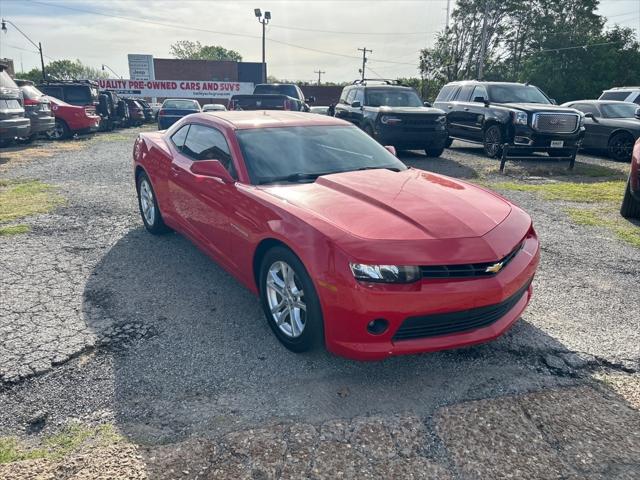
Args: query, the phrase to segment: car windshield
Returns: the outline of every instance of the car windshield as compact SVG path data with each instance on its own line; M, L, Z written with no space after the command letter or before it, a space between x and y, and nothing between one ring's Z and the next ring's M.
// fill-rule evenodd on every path
M254 90L254 94L277 94L289 96L294 98L298 98L297 90L294 85L285 85L265 84L261 84L256 86Z
M189 100L166 100L161 108L166 109L170 109L191 110L200 110L196 102Z
M606 104L601 104L601 109L605 118L634 118L636 110L640 107L632 103L620 103L616 104L612 103Z
M487 88L490 101L494 103L528 103L551 104L550 100L536 87L531 85L488 85Z
M405 165L378 143L361 130L353 126L307 126L305 127L282 127L239 130L237 136L252 183L257 184L280 182L291 182L314 181L317 176L325 174L379 168L387 168L395 170L406 170Z
M421 107L423 104L418 95L413 90L397 89L373 89L369 88L366 92L367 99L366 104L373 107L387 106L398 107Z

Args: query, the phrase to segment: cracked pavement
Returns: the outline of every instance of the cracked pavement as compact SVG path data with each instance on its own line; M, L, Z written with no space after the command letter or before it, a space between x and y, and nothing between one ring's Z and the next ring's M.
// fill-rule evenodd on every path
M256 299L180 235L154 237L144 232L138 215L130 163L134 131L118 132L130 139L98 135L80 149L3 166L3 175L12 178L37 178L56 187L67 203L50 214L25 219L33 231L0 240L0 436L55 433L71 419L90 423L113 422L129 441L148 446L204 438L208 448L235 432L260 431L291 421L315 442L322 437L323 426L371 418L370 433L384 423L410 417L411 431L420 435L421 454L397 467L428 472L440 469L455 478L499 478L479 469L481 449L455 453L472 442L452 435L476 428L457 412L459 426L439 427L454 418L441 413L468 403L537 392L571 391L591 383L590 374L604 370L636 378L640 369L640 329L638 325L640 250L622 242L604 229L574 225L562 211L563 203L547 201L527 192L502 192L532 215L543 246L541 267L534 282L534 298L520 321L506 335L491 343L466 349L390 359L374 363L351 362L320 351L298 356L282 348L269 330ZM477 149L456 144L437 160L406 152L401 158L410 165L472 180L477 173L496 164ZM349 463L357 466L361 455L376 457L361 469L391 468L396 464L379 460L387 449L402 457L398 444L380 444L398 424L383 432L372 453L363 454L358 448L367 441L344 431L337 445L328 440L313 451L322 465L344 455L344 441L352 442L355 457ZM522 421L522 431L541 436L552 449L547 457L567 479L579 472L592 479L604 474L596 468L580 470L551 433L531 411ZM636 466L616 456L609 465L622 478ZM522 404L512 408L507 400L497 411L523 419ZM624 166L587 155L578 160L624 170ZM282 444L275 438L264 455L281 458ZM250 478L254 469L244 460L242 475L219 478ZM265 479L283 475L282 467L264 471ZM272 432L278 438L292 438L290 427ZM222 467L213 459L205 471ZM630 407L618 397L619 411ZM153 470L155 463L145 458L146 468Z

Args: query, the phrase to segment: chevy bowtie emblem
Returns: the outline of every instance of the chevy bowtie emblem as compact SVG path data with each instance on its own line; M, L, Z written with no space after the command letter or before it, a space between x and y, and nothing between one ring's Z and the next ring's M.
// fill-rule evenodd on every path
M486 274L487 273L498 273L502 268L504 264L503 262L499 262L489 266L485 269Z

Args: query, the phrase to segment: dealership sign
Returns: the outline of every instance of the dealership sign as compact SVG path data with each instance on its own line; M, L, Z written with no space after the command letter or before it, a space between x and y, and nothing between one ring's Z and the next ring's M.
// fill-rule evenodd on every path
M120 79L97 79L100 89L112 90L120 95L134 97L192 98L229 98L233 95L240 94L252 94L254 84L249 82L229 82L181 80L142 80Z
M128 54L128 61L130 78L134 80L155 80L154 61L152 55L136 54Z

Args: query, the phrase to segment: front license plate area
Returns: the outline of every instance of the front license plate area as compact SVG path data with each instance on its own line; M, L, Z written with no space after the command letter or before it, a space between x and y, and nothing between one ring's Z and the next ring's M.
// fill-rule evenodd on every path
M562 148L564 145L564 141L558 140L552 140L551 143L551 148Z

